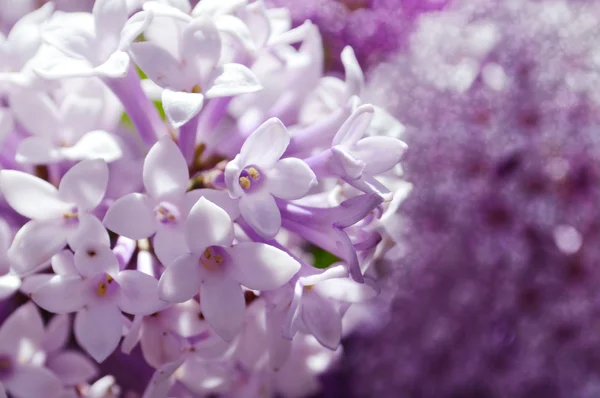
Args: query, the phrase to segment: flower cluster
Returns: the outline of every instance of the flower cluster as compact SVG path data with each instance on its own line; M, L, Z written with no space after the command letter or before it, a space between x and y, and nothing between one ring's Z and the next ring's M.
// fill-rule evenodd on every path
M405 220L393 234L402 244L398 248L399 261L393 265L397 292L391 306L390 322L375 334L366 334L348 342L344 366L339 372L347 377L334 386L348 388L346 396L457 397L528 397L587 398L600 396L599 276L600 162L599 118L600 112L600 74L597 43L600 36L600 9L597 3L576 1L465 1L423 20L411 39L412 49L375 70L367 94L374 102L385 100L391 112L404 121L407 129L405 138L411 149L403 163L406 179L416 182L412 194L401 206L397 218Z
M363 102L364 76L351 47L343 49L344 79L323 75L323 45L318 28L308 20L294 28L287 8L268 8L259 0L203 0L193 7L187 0L136 1L96 0L91 11L62 12L51 1L14 22L1 22L11 30L0 36L0 298L2 308L21 303L0 326L0 397L7 393L17 398L126 396L132 370L111 374L97 365L123 353L141 359L155 370L141 394L149 398L217 395L238 396L305 396L319 389L317 377L341 354L340 340L356 323L359 314L342 318L354 303L366 302L379 294L376 269L370 266L390 250L395 208L411 187L401 179L399 162L407 146L398 138L405 127L383 109ZM314 253L327 253L333 260L319 264Z

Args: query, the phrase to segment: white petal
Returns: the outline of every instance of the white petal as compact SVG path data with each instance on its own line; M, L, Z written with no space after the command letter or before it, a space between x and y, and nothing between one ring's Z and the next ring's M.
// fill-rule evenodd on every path
M265 239L271 239L277 234L281 226L281 215L274 198L271 194L258 192L250 195L245 195L240 198L239 204L241 213L243 217L253 229Z
M286 158L278 161L273 168L268 171L266 182L268 191L274 196L282 199L289 200L299 199L305 196L313 186L317 184L317 179L313 171L303 160L295 158Z
M290 134L280 120L276 118L271 118L258 127L245 141L240 151L241 158L240 161L242 167L253 165L268 168L275 164L281 157L287 148L290 142Z
M181 42L181 54L182 60L187 64L186 71L190 79L196 79L195 84L206 84L209 75L217 65L221 56L221 52L222 46L220 34L214 22L210 18L202 17L194 20L186 26L183 32ZM208 89L208 86L201 89Z
M87 241L80 246L75 253L74 258L74 262L77 269L80 274L86 277L94 276L100 273L108 273L112 275L116 274L119 270L119 267L117 259L113 252L107 244L94 241Z
M51 97L45 93L27 89L13 90L10 95L9 99L12 112L15 118L30 134L48 139L55 139L59 133L60 125L58 107ZM32 108L36 110L36 117L31 117Z
M121 316L121 312L117 306L111 303L88 306L80 310L75 317L74 328L75 337L79 345L98 362L103 362L118 346L121 336L123 324Z
M46 366L58 376L66 386L73 386L84 383L89 381L97 375L98 371L95 364L86 357L80 353L75 351L64 351L55 356L51 356L47 362Z
M55 275L47 273L37 273L39 274L34 274L24 277L20 288L20 292L28 296L35 291L41 286L47 282L55 276Z
M372 105L365 104L358 107L344 123L340 128L334 137L332 144L333 146L342 144L345 145L351 145L355 143L366 133L367 129L370 124L373 117L374 109Z
M62 178L59 187L59 195L62 200L69 203L75 203L80 210L88 211L97 207L104 196L108 184L109 172L108 167L105 161L98 159L93 160L85 160L78 163L70 169Z
M9 297L19 289L21 285L21 280L19 277L12 275L8 274L6 275L0 276L0 301L5 299Z
M79 223L75 229L70 231L67 238L69 246L73 250L78 250L80 246L88 242L94 242L99 244L108 245L110 244L108 232L100 220L96 216L89 214L84 214L79 217Z
M123 196L111 205L106 214L103 221L104 225L110 230L120 235L136 240L146 238L155 233L156 229L156 221L154 216L147 196L139 193L133 193Z
M89 295L89 285L79 276L67 276L57 275L36 289L30 296L35 303L46 310L58 314L63 314L77 311L87 304Z
M159 86L164 88L179 89L183 89L181 71L178 61L165 49L151 42L137 42L132 44L130 50L134 61L150 79Z
M345 71L345 78L346 88L345 97L349 98L354 95L360 96L362 92L364 84L364 75L351 46L346 46L341 53L341 58Z
M243 292L238 282L232 279L220 275L206 280L202 285L200 291L200 302L202 313L207 321L221 338L227 342L232 341L242 328L245 308L245 301Z
M120 309L124 312L137 315L149 315L158 311L165 307L165 303L160 300L158 294L158 282L154 277L136 270L124 270L114 277L119 284L120 288L118 303Z
M59 398L63 388L61 380L57 376L47 369L43 367L31 365L20 365L9 378L4 378L2 382L7 390L16 398L38 397Z
M38 348L42 341L44 333L44 324L38 309L33 302L28 302L18 308L4 321L0 327L0 350L5 354L15 357L23 354L22 349L27 348L25 342L31 348ZM24 357L24 361L32 358Z
M87 133L76 143L71 147L60 150L60 154L66 159L76 161L86 159L101 159L106 162L112 162L120 158L123 153L118 140L116 136L108 132L101 130L96 130Z
M62 201L59 197L57 189L51 184L41 179L26 173L14 170L2 170L0 173L0 189L6 200L11 207L20 214L30 219L43 220L55 219L62 216L65 211L71 210L70 206Z
M198 2L198 4L193 8L192 12L192 16L196 17L205 16L212 16L233 13L237 9L247 4L247 0L202 0L202 2Z
M199 93L192 93L176 91L165 89L162 94L162 103L167 117L169 121L174 128L179 128L190 120L199 113L203 106L204 102L204 95Z
M122 29L126 23L128 14L126 0L96 0L93 7L92 13L94 17L94 25L96 30L96 34L98 38L111 41L116 43L120 35Z
M206 98L211 98L231 96L255 92L261 90L263 87L257 77L249 68L240 64L231 63L217 67L211 75L206 94Z
M186 244L183 228L172 228L168 226L159 228L158 229L153 239L153 246L154 252L161 263L167 265L167 266L171 264L180 256L189 252L189 250Z
M376 297L379 293L379 289L366 282L364 283L360 283L348 278L333 278L320 282L313 287L314 291L318 293L322 296L341 301L353 303L357 303L366 301Z
M321 298L317 295L311 294L305 294L303 298L302 307L302 319L304 323L310 331L324 347L334 350L338 347L341 339L342 331L341 315L335 308L331 301Z
M61 158L60 151L55 146L51 139L44 137L27 137L20 142L15 156L15 160L20 163L25 164L44 165L58 162Z
M143 175L144 185L150 196L156 200L167 199L178 199L184 196L188 186L189 174L186 162L181 152L175 143L171 140L169 136L163 136L151 149L148 153L144 162Z
M136 13L128 20L123 28L120 33L119 49L124 50L128 48L133 41L137 39L140 34L149 26L152 21L153 14L150 12L146 12L142 11Z
M158 291L160 299L170 302L184 302L192 298L198 291L200 287L202 277L198 255L188 254L180 257L172 264L168 266L162 275L158 284Z
M230 246L233 242L233 224L227 212L202 196L192 208L185 223L185 236L188 248L194 253L201 255L208 246Z
M297 273L300 268L300 263L295 260L285 252L272 246L263 243L247 242L242 242L229 249L228 252L232 257L232 270L228 273L241 284L251 289L258 290L272 290L282 286L286 283Z
M231 220L235 220L240 214L238 203L237 199L232 199L227 191L212 189L196 189L186 193L183 206L184 210L182 212L187 215L195 203L202 197L215 204L227 212Z
M380 137L367 137L360 140L356 143L352 149L352 155L366 164L364 172L371 175L376 175L382 173L391 169L399 163L408 146L403 141L390 137Z
M96 75L96 70L87 59L75 59L65 58L58 60L54 60L43 65L35 69L35 73L46 79L57 79L77 77L90 77Z
M71 320L70 315L63 314L53 316L47 324L42 345L43 349L48 353L54 353L64 348L68 342L71 332Z
M120 78L124 77L129 69L130 63L130 55L123 51L117 51L112 53L108 59L103 63L99 65L93 69L93 75L96 76L112 78Z
M32 220L24 225L17 233L9 250L8 255L12 270L19 275L24 275L34 270L40 266L49 263L53 255L57 254L66 245L67 239L67 232L60 226L53 222Z

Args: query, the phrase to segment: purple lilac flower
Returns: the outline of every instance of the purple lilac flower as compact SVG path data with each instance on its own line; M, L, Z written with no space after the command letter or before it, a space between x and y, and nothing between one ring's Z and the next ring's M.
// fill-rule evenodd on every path
M370 267L390 250L390 215L407 194L398 165L407 148L398 135L405 127L382 108L364 102L364 75L351 46L343 49L344 79L323 74L323 40L317 26L309 20L294 25L288 9L267 7L262 1L230 0L98 0L94 2L27 4L15 16L0 17L0 62L0 310L3 315L0 327L0 395L18 398L194 397L215 394L238 397L311 395L320 390L319 376L341 357L341 339L365 316L351 307L371 303L380 293L377 269ZM313 254L325 252L332 258L322 265Z
M392 236L402 244L396 247L397 262L380 264L393 274L394 299L390 303L390 319L381 329L349 339L345 358L337 376L331 376L332 389L326 396L380 396L421 397L594 397L600 394L598 316L600 309L598 291L598 163L600 159L597 44L600 10L595 3L561 1L509 2L466 1L443 12L423 18L411 39L412 49L374 70L367 97L388 107L407 127L405 139L411 149L403 162L405 177L415 186L395 217L402 223Z

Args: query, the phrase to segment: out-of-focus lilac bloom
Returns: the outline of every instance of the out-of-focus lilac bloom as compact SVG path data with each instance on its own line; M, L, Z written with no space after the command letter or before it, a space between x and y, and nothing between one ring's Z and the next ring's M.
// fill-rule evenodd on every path
M7 253L11 243L13 235L11 228L6 221L0 218L0 300L3 300L7 298L17 291L21 285L21 280L18 276L10 274L10 265Z
M64 313L77 312L74 325L75 336L79 344L98 362L104 361L116 348L121 338L123 327L122 311L131 314L151 314L162 308L164 304L158 298L156 287L158 281L151 276L135 270L119 270L117 259L107 246L93 242L86 242L76 251L74 256L70 256L68 252L63 252L61 261L52 264L57 274L30 294L31 298L44 309L56 313Z
M305 196L317 182L315 174L303 160L295 158L281 158L290 143L290 136L284 125L277 119L273 118L267 121L248 137L237 156L227 164L225 171L225 180L232 198L239 198L239 206L241 214L254 230L267 239L274 237L281 226L281 217L275 198L287 200L299 199Z
M90 212L98 206L104 195L108 180L108 168L103 160L84 160L73 167L63 176L58 189L46 181L20 171L8 170L0 170L0 189L5 199L15 211L31 220L18 231L8 252L12 270L18 274L26 274L45 264L68 243L72 249L76 249L87 240L101 242L108 245L108 235L100 220Z
M233 245L234 238L232 221L225 211L205 198L201 198L191 210L185 225L185 237L190 253L181 256L164 271L159 283L159 291L161 299L173 302L182 302L188 300L200 290L200 303L203 315L219 335L226 341L231 341L239 331L242 325L244 309L244 297L241 285L251 289L262 290L270 290L283 286L298 270L301 265L284 252L267 244L251 242L244 242Z

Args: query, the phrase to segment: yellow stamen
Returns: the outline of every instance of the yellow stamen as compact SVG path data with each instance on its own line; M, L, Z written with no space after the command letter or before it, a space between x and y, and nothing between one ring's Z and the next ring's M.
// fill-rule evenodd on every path
M223 257L220 255L215 255L215 260L217 264L221 264L223 261Z
M0 360L0 369L5 370L10 368L11 364L9 360L7 359L2 359L4 360Z
M197 84L192 87L191 93L201 93L202 91L202 89L200 85Z
M68 220L78 219L78 214L74 212L69 212L71 211L63 213L63 217Z
M205 258L209 260L211 259L212 255L212 250L209 248L207 248L204 252L204 254L203 252Z
M106 295L108 288L107 284L105 282L101 282L98 284L97 291L98 296L103 297Z
M306 291L312 290L312 289L314 285L306 285L305 287L304 285L304 290L308 290Z
M249 178L247 177L240 177L239 180L240 184L243 189L249 189L251 185L251 182Z
M250 176L253 180L257 180L260 176L260 174L254 167L250 167L248 170L248 172Z

